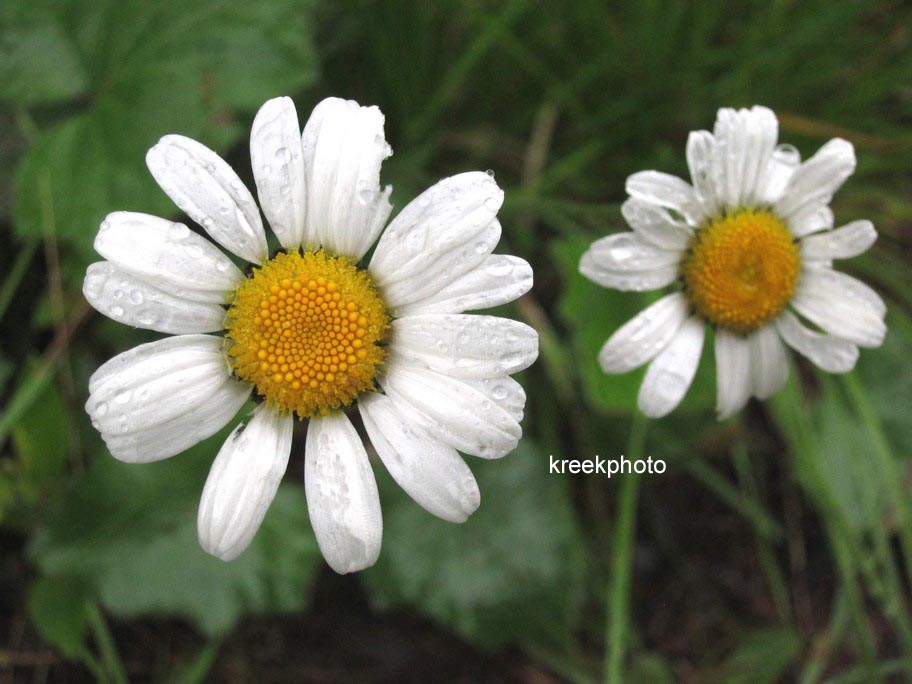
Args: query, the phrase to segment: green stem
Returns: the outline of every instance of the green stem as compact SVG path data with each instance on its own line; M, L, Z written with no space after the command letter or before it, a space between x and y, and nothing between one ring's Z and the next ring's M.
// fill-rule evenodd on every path
M610 585L607 598L605 676L605 684L624 684L623 667L627 651L633 555L639 485L639 477L631 472L622 478L612 560ZM642 458L646 437L647 419L637 411L632 419L627 457L632 463Z
M98 647L104 669L112 684L130 684L127 677L105 618L96 604L92 603L89 606L89 624Z
M10 270L3 283L2 289L0 289L0 320L4 316L17 290L38 247L38 242L34 241L30 241L22 245Z

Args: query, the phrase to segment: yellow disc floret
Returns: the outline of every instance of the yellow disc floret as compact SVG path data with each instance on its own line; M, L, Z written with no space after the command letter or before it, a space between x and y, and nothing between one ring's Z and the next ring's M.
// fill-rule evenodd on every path
M283 412L296 412L300 418L325 414L334 409L351 404L359 393L373 388L375 375L386 353L380 343L390 323L384 305L366 271L360 270L347 258L329 255L323 251L302 253L294 252L277 254L237 288L227 315L228 354L238 377L252 383L264 400Z
M713 325L740 334L746 334L760 328L778 314L794 295L801 264L798 247L785 224L772 213L762 210L740 210L717 219L696 231L682 265L682 273L686 294L697 313Z

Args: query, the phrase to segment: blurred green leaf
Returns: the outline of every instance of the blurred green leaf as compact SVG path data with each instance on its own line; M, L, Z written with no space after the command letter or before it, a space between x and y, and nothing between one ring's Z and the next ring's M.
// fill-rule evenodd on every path
M38 495L46 485L60 474L67 465L69 453L69 433L71 418L68 407L63 401L55 384L48 384L14 426L11 433L17 457L17 468L20 490L32 497ZM25 376L26 380L34 377L28 371Z
M548 458L525 441L503 461L472 463L482 495L481 507L460 527L433 517L396 488L387 477L380 479L389 495L384 497L384 549L376 566L364 574L373 600L382 606L408 604L422 610L484 648L493 649L517 642L563 643L577 624L584 580L583 541L576 522L567 482L557 475L548 475Z
M798 656L803 648L803 641L797 632L788 628L771 628L757 631L743 639L737 649L723 667L726 674L721 679L726 684L774 684L779 681L787 669Z
M55 232L59 240L80 250L84 260L91 258L90 245L104 214L120 209L173 215L176 211L145 170L145 151L165 133L178 133L199 139L219 151L236 142L247 129L235 120L235 111L250 112L268 97L295 92L313 80L316 57L311 43L310 0L207 0L190 4L176 0L157 2L103 0L71 11L68 3L30 3L19 10L26 20L55 22L67 28L90 79L92 95L87 107L61 123L38 124L41 131L23 160L16 176L15 225L20 236L32 236Z
M208 467L219 439L215 439L168 461L145 465L122 464L107 456L98 457L86 475L76 481L68 497L44 529L33 539L32 557L44 574L67 573L83 580L110 612L120 615L154 614L177 615L194 620L208 633L223 633L242 615L249 612L300 610L305 604L310 577L322 559L309 526L303 490L292 486L281 487L253 543L240 558L227 564L201 551L196 535L196 510Z
M37 21L4 26L0 34L0 99L26 106L52 103L71 98L84 92L88 81L86 72L73 43L63 32L53 17L41 17Z
M90 593L86 584L81 580L68 575L41 577L34 581L29 590L28 605L29 616L45 640L54 646L67 658L77 658L84 649L84 640L89 629L89 607Z

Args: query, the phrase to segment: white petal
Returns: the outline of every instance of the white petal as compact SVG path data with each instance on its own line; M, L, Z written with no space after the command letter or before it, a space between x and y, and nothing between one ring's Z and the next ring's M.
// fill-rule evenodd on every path
M688 307L686 300L680 293L672 293L657 301L642 311L616 331L601 348L599 358L602 369L607 373L617 374L627 372L642 365L654 357L669 344L687 317Z
M719 110L714 130L714 161L716 190L721 204L730 209L757 203L764 187L767 169L778 137L778 122L773 112L764 107L756 106L751 109L736 110L725 108Z
M476 389L507 412L518 424L523 420L526 395L521 384L509 376L490 378L460 378L460 381Z
M84 295L91 305L100 312L116 321L137 327L171 334L211 332L222 329L225 309L213 303L198 302L174 295L148 284L130 273L119 268L109 262L99 262L90 265L87 270L83 286Z
M705 215L710 216L719 214L720 206L716 187L715 150L715 139L709 131L694 131L689 134L686 149L686 156L694 189Z
M533 274L531 266L524 260L518 257L506 255L488 255L482 263L454 280L429 297L397 307L392 312L398 316L406 316L424 313L460 313L464 311L490 308L510 302L520 297L531 289L533 282Z
M287 467L291 446L294 420L290 414L283 416L263 402L257 407L247 425L239 425L227 439L214 460L204 488L198 513L198 535L200 544L205 551L226 561L232 560L247 548L258 530L273 499Z
M380 552L382 536L382 518L376 482L362 440L344 413L336 412L323 417L312 418L309 423L305 451L305 487L310 520L320 549L328 564L340 574L358 571L374 564Z
M681 179L665 173L654 171L643 171L631 175L626 182L626 191L630 196L661 207L672 210L682 215L691 226L696 226L701 223L705 216L701 203L693 187Z
M393 320L390 347L390 359L421 369L429 369L455 377L497 377L518 372L532 364L538 356L538 334L531 327L515 320L495 316L464 314L422 314Z
M95 250L113 264L150 284L173 295L196 301L213 302L225 302L228 296L243 279L243 274L216 246L184 225L149 215L130 212L116 212L108 215L101 225L94 243Z
M692 317L684 322L671 342L649 365L638 395L638 406L643 413L652 418L662 418L679 405L691 384L697 369L702 350L705 332L705 323L696 317Z
M203 227L216 242L247 261L259 264L267 259L268 253L266 238L259 212L252 195L230 166L214 152L200 143L180 135L167 135L147 152L146 163L156 181L181 210Z
M385 374L380 378L380 382L387 394L412 406L424 419L423 427L434 437L465 453L485 458L500 458L515 448L521 435L521 429L518 423L510 414L473 387L450 377L427 370L421 371L397 364L388 364Z
M788 186L794 173L802 163L800 153L794 146L787 144L780 144L774 149L760 184L757 190L757 199L760 204L773 204L781 198Z
M629 198L622 204L621 211L624 219L634 230L636 234L655 246L667 250L679 251L687 248L693 235L693 231L685 222L674 219L667 210L650 203L634 198Z
M294 104L290 97L279 97L267 101L259 110L253 122L250 138L250 148L251 162L261 208L270 225L284 248L288 250L297 249L304 242L313 242L312 235L305 239L305 172L300 129Z
M847 341L833 336L819 333L803 326L797 317L789 311L785 311L779 317L776 322L777 329L786 343L806 357L823 370L833 373L844 373L850 371L856 364L859 354L858 347Z
M416 424L411 423L390 397L374 393L367 393L359 398L358 405L367 433L377 453L392 476L404 491L428 512L445 520L456 523L464 522L477 508L480 502L480 493L473 474L455 449L432 439Z
M804 238L801 242L801 254L803 259L817 260L816 259L826 260L850 258L861 254L871 247L876 240L877 234L871 222L866 220L860 220L848 224L830 232L821 233Z
M827 206L818 206L810 205L805 209L800 211L792 215L787 222L789 228L793 236L798 239L802 239L809 234L832 229L834 222L834 216L832 210Z
M775 206L775 210L778 215L788 218L810 207L827 206L835 193L854 171L856 163L853 145L845 140L836 138L828 142L812 157L803 163L795 172L785 193Z
M382 296L387 303L394 311L433 296L442 289L448 287L462 276L475 270L488 258L500 239L501 233L501 224L495 219L479 234L465 234L453 240L447 248L438 250L439 244L430 249L428 259L421 263L419 270L403 277L399 273L395 274L381 286Z
M217 432L235 415L250 394L250 387L232 378L222 350L223 340L207 335L181 335L142 345L116 356L98 369L89 382L90 396L85 408L115 458L129 462L146 462L166 458L180 452Z
M797 312L829 333L862 347L878 347L882 342L887 329L883 321L886 309L882 299L874 290L855 278L828 268L805 268L801 274L799 284L791 304Z
M637 291L650 290L662 287L674 281L679 276L679 263L683 252L666 250L658 248L635 233L629 231L608 236L595 241L581 257L579 269L582 274L600 285L626 291Z
M777 392L786 382L788 375L788 364L784 346L775 327L771 326L766 326L753 333L748 339L750 344L751 356L752 394L760 399L767 399Z
M492 178L481 172L468 172L441 180L407 205L391 222L381 237L370 264L370 270L376 281L385 291L398 282L415 279L428 272L445 275L445 270L433 267L439 261L452 272L451 280L475 267L493 248L485 234L490 233L503 200L503 192ZM387 300L394 306L405 302ZM499 240L499 223L495 235Z
M717 413L720 420L727 418L735 413L743 407L751 395L751 347L746 339L724 330L717 330L715 338L715 353L717 369Z
M331 251L358 261L374 242L385 224L392 207L388 200L392 188L380 189L380 170L382 162L393 153L384 136L384 116L377 107L361 107L357 102L328 97L317 105L304 128L302 141L306 178L306 193L308 237Z

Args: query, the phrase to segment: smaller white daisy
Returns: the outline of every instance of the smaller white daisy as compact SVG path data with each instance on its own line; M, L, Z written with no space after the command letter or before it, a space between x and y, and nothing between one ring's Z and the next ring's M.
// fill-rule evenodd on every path
M717 410L720 420L740 410L752 395L764 400L774 394L787 380L788 366L783 341L827 372L840 373L853 369L860 347L878 347L886 333L884 302L869 286L832 268L833 260L856 256L871 247L877 235L870 221L855 221L833 231L834 217L828 205L836 192L857 165L851 143L833 138L803 164L795 147L777 144L778 122L772 110L758 106L748 110L719 109L714 131L694 131L688 138L686 154L692 183L658 171L642 171L628 177L622 214L633 230L595 241L581 259L580 272L600 285L624 291L648 291L675 284L675 291L661 298L615 332L600 350L599 361L605 373L623 373L649 363L638 397L639 408L650 417L663 417L680 403L693 380L702 351L706 325L714 330L717 375Z
M324 558L340 574L373 565L381 548L382 520L376 483L363 441L344 410L356 403L367 435L392 477L421 507L446 520L462 523L479 506L480 494L472 472L457 452L496 459L512 451L520 438L525 392L510 375L529 366L538 356L538 338L533 328L506 318L462 313L511 302L532 287L531 266L517 257L492 254L502 232L497 217L504 194L488 173L466 173L442 180L409 204L388 224L390 187L379 187L380 163L391 154L380 109L334 98L318 103L302 133L290 98L266 101L254 120L249 144L260 207L283 248L271 256L257 203L229 165L204 145L181 136L165 136L147 155L147 165L164 192L220 246L249 263L246 276L219 248L183 224L143 214L117 212L105 218L94 244L105 260L88 267L83 294L96 309L119 322L174 335L124 352L101 366L91 377L86 409L114 457L135 464L171 457L221 430L253 394L261 401L247 424L236 427L217 455L204 489L198 515L199 542L206 551L229 561L251 544L288 464L295 416L309 420L305 448L305 488L312 527ZM360 262L376 242L369 264Z

